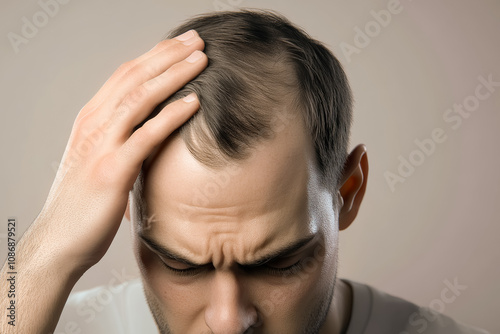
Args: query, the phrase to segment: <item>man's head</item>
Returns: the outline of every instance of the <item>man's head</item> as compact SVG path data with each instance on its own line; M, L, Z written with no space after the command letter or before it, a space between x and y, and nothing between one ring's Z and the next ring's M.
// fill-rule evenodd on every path
M197 114L159 147L145 162L132 192L131 200L136 252L148 301L156 321L163 332L184 333L240 333L252 327L259 333L316 333L327 318L335 285L339 230L347 227L355 217L366 186L367 162L363 147L358 147L347 157L347 149L351 115L351 93L344 73L339 63L327 49L281 17L268 13L243 11L212 14L194 18L172 32L169 38L194 28L204 41L209 64L205 71L164 103L170 102L193 91L197 93L201 106ZM161 110L161 104L150 117Z

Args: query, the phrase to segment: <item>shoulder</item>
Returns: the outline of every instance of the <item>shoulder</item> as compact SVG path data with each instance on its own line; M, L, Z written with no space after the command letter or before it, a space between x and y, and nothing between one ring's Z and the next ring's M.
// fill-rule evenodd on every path
M124 334L140 332L143 333L156 333L157 329L151 314L144 295L142 284L140 280L134 280L117 285L100 286L92 289L74 293L71 294L66 303L58 323L55 334L72 333L117 333Z
M351 318L347 334L378 333L417 334L488 334L488 332L480 329L464 325L443 314L437 312L429 308L419 306L398 297L383 292L368 285L348 280L343 280L351 286L353 294L353 300Z

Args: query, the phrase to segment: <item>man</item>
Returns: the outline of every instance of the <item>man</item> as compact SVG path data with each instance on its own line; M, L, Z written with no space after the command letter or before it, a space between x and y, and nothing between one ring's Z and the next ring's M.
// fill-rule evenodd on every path
M347 150L351 116L351 92L344 72L332 53L283 18L266 12L241 11L204 15L188 21L150 51L119 68L77 116L61 166L43 209L18 245L18 328L23 333L52 333L67 300L56 333L231 333L484 333L356 282L337 279L338 232L348 227L357 215L367 185L368 163L365 146L359 145L348 155ZM104 287L68 296L78 278L105 254L124 214L133 224L134 249L143 280L114 288L111 295ZM16 331L2 319L2 334ZM2 271L2 289L8 272L5 265ZM101 304L91 310L85 307L89 302Z

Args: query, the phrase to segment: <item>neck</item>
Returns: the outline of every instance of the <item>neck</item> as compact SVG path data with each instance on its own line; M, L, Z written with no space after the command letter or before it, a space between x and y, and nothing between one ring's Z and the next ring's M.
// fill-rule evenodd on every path
M332 303L328 312L328 314L324 324L320 331L321 334L342 334L346 333L350 321L352 305L352 289L349 284L346 283L339 278L336 282Z

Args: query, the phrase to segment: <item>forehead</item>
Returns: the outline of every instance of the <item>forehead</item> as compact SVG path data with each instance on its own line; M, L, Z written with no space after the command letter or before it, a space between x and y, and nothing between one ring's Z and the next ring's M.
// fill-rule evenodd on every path
M308 135L300 122L294 121L276 130L274 139L259 143L246 160L229 163L220 169L212 169L203 165L192 156L179 136L169 138L146 163L143 191L142 195L147 208L147 215L155 217L150 232L159 238L187 249L199 256L211 247L210 243L224 243L231 242L246 246L241 248L242 254L248 252L255 253L257 248L263 249L279 240L293 240L315 232L318 228L310 222L309 207L314 192L311 187L317 177L312 146Z

